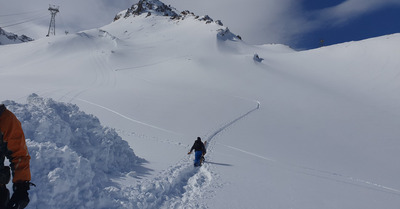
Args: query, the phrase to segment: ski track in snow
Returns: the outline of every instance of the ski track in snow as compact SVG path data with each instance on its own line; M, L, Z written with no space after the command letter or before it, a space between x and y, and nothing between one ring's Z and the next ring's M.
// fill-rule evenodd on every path
M149 124L133 119L122 114L116 111L106 107L100 105L83 99L77 98L77 100L93 105L99 107L115 114L130 121L143 125L159 130L163 131L177 135L183 135L183 134L172 131L165 129Z
M212 164L205 163L200 167L193 167L193 157L190 156L183 159L174 165L159 174L154 178L137 182L137 184L133 186L127 186L121 190L123 190L120 194L125 196L118 199L123 199L127 208L207 208L207 205L201 200L205 198L207 199L214 194L212 188L221 187L221 184L217 183L215 180L219 175L212 171ZM231 121L223 125L207 137L205 137L207 141L207 147L212 148L213 140L216 136L232 125L260 108L260 102L256 101L257 105L256 107L243 114ZM212 149L207 148L208 152L207 157L212 153Z
M200 199L205 195L206 189L211 185L211 181L218 175L209 170L212 169L208 163L199 168L193 168L191 157L182 160L168 169L160 173L158 177L140 183L135 188L127 187L125 193L130 194L126 201L137 204L128 207L137 208L208 208ZM306 175L356 186L396 195L400 195L400 190L362 179L349 176L334 172L321 170L293 164L281 162L241 149L223 144L220 144L226 147L273 163L282 169L289 170ZM256 100L257 106L214 131L206 139L208 147L215 137L229 127L253 112L260 108L260 102ZM120 116L128 120L147 126L170 133L182 135L177 133L135 120L106 107L79 98L76 99L92 105L97 106Z
M346 184L373 190L381 192L388 193L400 196L400 190L369 181L338 173L330 171L326 171L318 169L307 167L289 163L280 162L276 160L269 158L250 152L231 146L219 143L219 144L234 150L256 157L270 162L282 169L289 170L293 172L300 173L306 175L324 179L331 181L334 181Z
M162 64L168 62L172 60L178 60L176 59L187 57L185 56L180 56L176 57L172 57L164 59L146 64L137 66L132 66L128 67L120 68L115 69L114 71L123 71L139 69L148 67Z
M134 188L127 187L125 193L131 197L124 198L129 202L137 204L129 206L133 208L208 208L201 200L212 181L218 175L210 171L210 164L205 164L199 168L193 168L191 157L182 160L175 165L159 174L155 179L150 179L140 183ZM396 195L400 196L400 190L394 188L358 178L330 171L325 171L313 168L282 162L266 157L235 147L219 143L219 144L234 150L265 160L270 162L282 169L289 170L306 175L355 186ZM101 108L111 112L130 121L170 133L178 135L183 135L178 133L135 120L113 110L95 103L82 99L76 98L86 90L76 93L73 97L69 96L75 92L73 91L68 92L61 97L60 100L71 97L71 101L75 99ZM215 137L227 128L248 115L260 108L260 102L256 100L257 106L228 123L226 123L206 137L208 147ZM54 94L53 91L47 94ZM139 193L135 192L131 191L139 191Z

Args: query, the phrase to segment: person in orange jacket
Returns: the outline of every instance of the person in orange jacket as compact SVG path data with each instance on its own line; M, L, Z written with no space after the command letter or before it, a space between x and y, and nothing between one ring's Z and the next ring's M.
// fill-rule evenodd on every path
M30 156L26 145L25 138L20 122L12 112L6 109L4 105L0 103L0 208L16 208L23 209L29 204L29 198L28 191L33 184L29 182L31 179L30 166ZM13 194L10 200L10 194L6 186L9 182L11 178L10 170L12 171L13 181ZM10 166L4 166L5 156L10 160Z

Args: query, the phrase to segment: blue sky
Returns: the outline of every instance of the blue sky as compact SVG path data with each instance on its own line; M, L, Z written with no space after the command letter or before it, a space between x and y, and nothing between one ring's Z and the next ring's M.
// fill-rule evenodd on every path
M329 45L356 40L360 40L373 37L400 32L400 0L245 0L160 0L163 2L174 7L180 11L189 10L198 15L209 15L215 20L220 20L233 32L241 36L245 42L252 44L267 44L274 43L287 45L298 50L315 48L320 46L320 40L324 40L324 45ZM56 34L63 34L66 30L72 32L99 27L110 23L117 13L128 8L138 0L47 0L22 0L16 1L0 0L0 26L9 25L5 30L19 34L24 34L37 39L47 34L50 15L47 9L49 4L60 5L60 12L56 17ZM23 15L7 15L9 14L25 14Z
M374 5L378 8L373 7L357 14L348 20L340 24L335 25L332 21L327 21L326 25L322 24L311 31L300 34L287 43L291 45L295 48L312 48L319 47L321 44L320 40L324 40L323 45L329 45L351 41L362 40L368 38L400 32L400 0L397 3L393 1L383 5ZM305 14L308 14L331 8L345 2L345 0L304 0L302 4ZM360 3L364 3L361 0Z
M291 47L298 50L316 48L320 46L320 40L324 40L324 45L329 45L356 40L360 40L373 37L400 32L400 0L249 0L245 1L231 0L165 0L163 1L174 6L179 10L188 9L198 14L208 14L215 19L219 19L235 33L241 35L246 42L253 44L260 44L277 43L289 45Z

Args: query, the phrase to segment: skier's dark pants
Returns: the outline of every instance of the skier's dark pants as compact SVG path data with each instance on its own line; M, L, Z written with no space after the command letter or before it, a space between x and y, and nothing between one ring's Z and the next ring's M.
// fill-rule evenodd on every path
M7 189L5 185L0 185L0 208L6 208L8 202L10 198L10 194L8 189Z
M202 151L195 151L195 156L194 165L196 166L200 166L201 165L200 161L203 153Z
M6 186L6 184L8 184L10 180L10 175L11 175L9 166L0 165L0 167L3 169L0 169L0 209L5 209L10 199L10 193ZM0 164L4 163L5 156L0 154Z

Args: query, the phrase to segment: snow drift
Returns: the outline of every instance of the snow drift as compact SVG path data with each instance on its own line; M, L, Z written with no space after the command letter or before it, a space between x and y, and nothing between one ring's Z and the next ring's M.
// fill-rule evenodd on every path
M32 93L27 100L27 104L19 104L12 101L5 101L4 103L8 109L15 113L21 122L27 139L27 144L31 157L32 180L38 187L33 187L30 193L31 200L30 207L35 208L107 208L113 204L111 199L106 194L104 189L112 184L111 180L138 168L144 161L136 156L126 141L122 140L113 129L103 127L95 116L84 113L75 105L56 102L51 99L44 99Z

